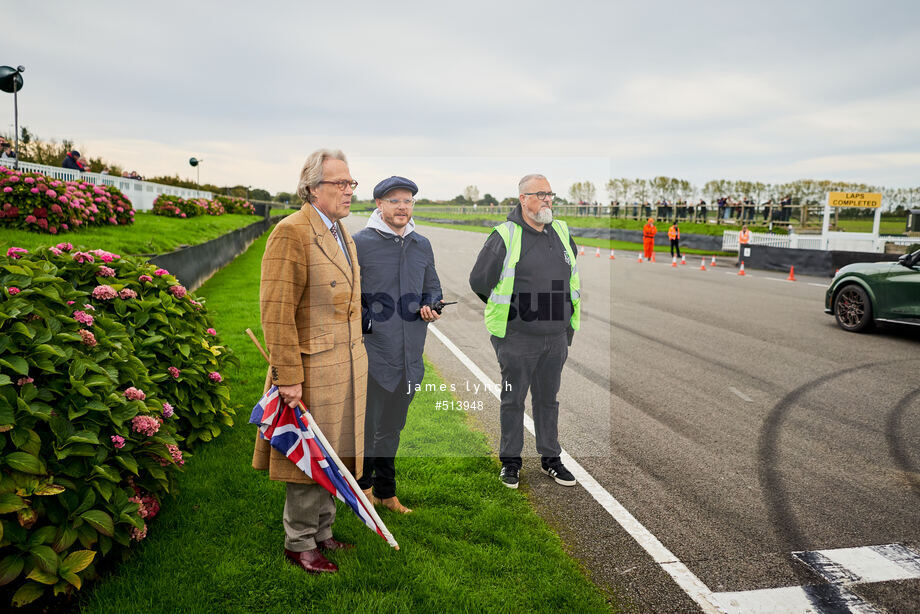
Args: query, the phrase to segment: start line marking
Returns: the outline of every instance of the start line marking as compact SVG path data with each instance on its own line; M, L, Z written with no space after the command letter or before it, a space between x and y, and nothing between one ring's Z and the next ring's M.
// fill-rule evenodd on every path
M811 568L829 583L812 586L796 586L746 591L714 593L563 449L560 457L582 486L653 559L706 614L769 614L780 612L795 614L882 614L879 610L845 588L850 584L920 578L920 554L900 544L801 552L794 552L793 556ZM500 400L499 388L474 362L434 325L429 325L429 329L445 346L496 398ZM524 413L524 426L534 436L534 420ZM740 398L744 394L731 388Z

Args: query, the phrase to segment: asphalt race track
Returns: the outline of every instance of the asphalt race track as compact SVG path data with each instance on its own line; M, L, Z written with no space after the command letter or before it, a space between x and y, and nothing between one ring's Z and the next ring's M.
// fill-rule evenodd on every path
M863 336L842 331L822 308L827 279L801 277L792 283L781 274L748 270L744 277L725 259L702 272L698 255L674 269L667 256L654 263L636 263L636 252L611 254L590 248L578 260L583 289L583 323L570 349L560 394L560 441L565 449L638 523L626 522L627 530L584 487L564 488L540 473L532 435L526 437L522 489L598 585L625 600L623 610L641 612L913 612L920 611L920 330L893 326ZM482 302L468 289L468 274L486 234L421 226L417 229L432 241L445 298L461 304L447 307L436 328L494 383L500 380L496 359L482 321ZM463 400L483 403L471 418L497 442L499 403L454 351L430 333L425 353ZM352 232L363 226L366 218L351 216L344 221Z

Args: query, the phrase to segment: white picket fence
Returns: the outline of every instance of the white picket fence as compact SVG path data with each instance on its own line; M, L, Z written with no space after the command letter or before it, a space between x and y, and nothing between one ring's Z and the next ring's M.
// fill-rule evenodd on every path
M762 245L766 246L799 249L827 250L883 253L886 242L901 245L909 245L920 242L917 237L894 236L880 236L876 238L870 233L857 233L831 232L825 237L821 235L802 235L798 234L784 235L751 232L751 245ZM722 251L728 251L737 252L739 248L739 230L730 231L726 230L723 234Z
M69 169L26 162L19 162L19 170L25 172L36 172L63 181L71 181L80 180L98 185L114 186L121 190L132 204L135 210L143 211L152 209L154 201L161 194L175 195L184 198L199 198L212 199L211 192L181 188L116 176L85 172L81 172ZM3 165L12 168L12 161L5 160Z

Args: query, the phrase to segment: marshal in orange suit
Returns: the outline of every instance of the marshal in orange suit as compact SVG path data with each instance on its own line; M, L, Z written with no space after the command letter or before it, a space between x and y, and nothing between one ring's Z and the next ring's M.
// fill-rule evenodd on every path
M652 218L648 218L647 224L643 227L643 240L644 256L647 260L651 258L654 246L654 239L657 229Z

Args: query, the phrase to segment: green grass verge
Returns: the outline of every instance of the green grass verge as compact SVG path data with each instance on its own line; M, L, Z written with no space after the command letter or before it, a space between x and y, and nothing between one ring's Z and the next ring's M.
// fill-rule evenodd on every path
M159 254L172 251L182 245L196 245L218 237L231 231L259 221L260 217L251 215L229 214L218 216L198 216L186 219L156 216L149 212L137 212L134 225L98 227L55 235L43 234L17 229L0 229L0 248L5 252L8 247L17 246L32 250L44 246L51 246L61 242L69 242L79 249L102 249L123 255L146 254Z
M198 451L181 476L175 497L165 501L160 516L151 523L149 536L128 554L127 559L81 596L80 610L86 614L132 611L228 613L316 611L403 612L474 611L515 612L604 612L612 607L563 549L559 539L531 509L522 493L504 488L498 481L499 463L492 457L484 435L470 429L462 412L434 411L436 400L450 400L450 393L419 393L411 406L397 464L401 500L417 510L407 517L383 511L381 516L402 547L396 551L362 525L351 511L339 505L335 536L358 545L355 551L330 555L342 570L332 576L310 576L283 561L283 486L250 467L255 428L246 423L252 406L261 394L265 363L243 331L248 326L258 331L258 282L265 236L236 261L210 279L197 293L206 296L222 341L234 349L243 365L237 374L226 374L237 407L237 425ZM425 383L442 381L429 364Z

